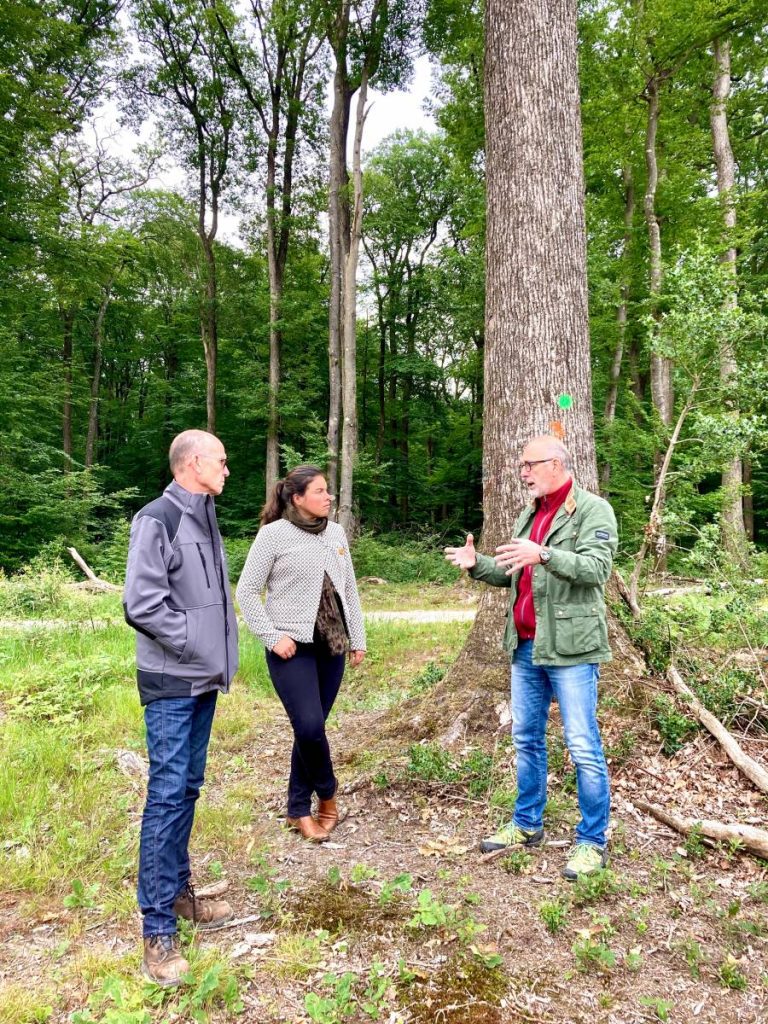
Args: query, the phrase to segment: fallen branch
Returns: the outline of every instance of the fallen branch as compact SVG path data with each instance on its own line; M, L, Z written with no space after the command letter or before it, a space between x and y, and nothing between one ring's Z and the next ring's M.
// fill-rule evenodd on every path
M684 681L674 665L670 665L667 672L667 677L676 691L685 698L688 706L698 721L716 738L731 760L747 778L764 793L768 793L768 772L764 767L743 751L739 744L726 727L710 712L702 705Z
M86 576L92 589L110 592L121 592L123 588L97 577L74 547L70 547L66 549L72 558Z
M640 799L634 799L633 804L680 834L689 835L694 829L698 829L702 835L718 841L738 844L746 850L768 861L768 831L751 826L739 824L731 825L711 820L694 820L667 811Z

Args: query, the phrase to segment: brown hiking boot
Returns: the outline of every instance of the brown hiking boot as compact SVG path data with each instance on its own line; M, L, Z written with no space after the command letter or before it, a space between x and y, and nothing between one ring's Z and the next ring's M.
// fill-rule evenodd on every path
M326 842L329 838L329 833L310 815L306 815L298 818L287 817L286 822L290 827L299 831L303 838L315 843Z
M162 987L174 986L180 983L183 975L187 973L189 965L179 952L177 935L154 935L144 939L144 955L142 963L142 974L146 980Z
M176 916L190 921L201 930L214 930L221 927L232 919L234 913L229 903L222 900L215 900L201 899L197 897L191 884L187 883L184 890L177 897L172 908Z

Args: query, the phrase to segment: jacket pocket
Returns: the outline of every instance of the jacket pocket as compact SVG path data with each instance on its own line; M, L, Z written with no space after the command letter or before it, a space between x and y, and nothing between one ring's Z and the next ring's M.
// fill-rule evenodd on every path
M565 656L577 656L595 651L600 648L602 640L600 610L597 606L571 605L554 605L555 649L558 654Z
M188 664L194 659L197 642L197 633L198 619L195 613L198 609L186 609L187 638L185 645L179 659L179 664Z

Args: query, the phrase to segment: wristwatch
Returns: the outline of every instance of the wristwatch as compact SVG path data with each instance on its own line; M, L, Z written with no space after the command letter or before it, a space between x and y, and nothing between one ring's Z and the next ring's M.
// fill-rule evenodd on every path
M539 556L541 563L546 565L551 560L552 554L551 550L545 548L541 548Z

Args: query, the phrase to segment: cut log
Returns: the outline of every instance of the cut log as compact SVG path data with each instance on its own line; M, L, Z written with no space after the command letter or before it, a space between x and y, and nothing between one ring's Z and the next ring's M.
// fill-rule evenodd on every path
M670 665L667 671L667 677L674 688L685 700L687 705L696 718L719 742L731 760L748 779L764 793L768 793L768 772L764 767L743 751L740 745L726 727L710 712L702 705L684 681L674 665Z
M634 799L634 805L681 834L688 835L697 827L702 835L718 841L738 844L744 849L768 861L768 831L747 825L739 824L725 824L718 821L686 818L640 799Z
M121 592L123 588L97 577L74 547L69 547L67 550L71 557L86 576L90 583L93 589L109 592Z

